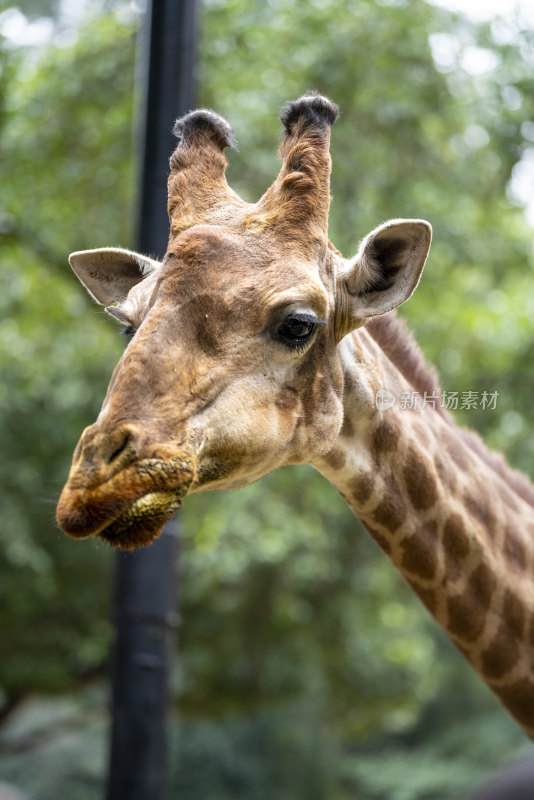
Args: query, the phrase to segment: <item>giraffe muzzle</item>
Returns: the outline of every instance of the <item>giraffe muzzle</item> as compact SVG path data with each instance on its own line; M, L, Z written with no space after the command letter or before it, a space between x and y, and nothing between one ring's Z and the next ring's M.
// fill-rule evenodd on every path
M58 503L56 516L59 527L69 536L79 539L96 535L114 547L130 550L147 544L157 537L165 524L179 507L195 482L196 474L196 457L186 451L172 452L157 447L152 457L137 459L128 449L131 445L123 435L118 446L108 445L107 467L101 466L104 459L100 458L98 463L87 458L87 447L81 447Z

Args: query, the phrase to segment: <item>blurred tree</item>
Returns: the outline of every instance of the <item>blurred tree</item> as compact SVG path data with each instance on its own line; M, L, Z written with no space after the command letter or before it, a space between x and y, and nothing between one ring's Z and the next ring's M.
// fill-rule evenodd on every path
M20 694L36 689L63 689L70 679L92 673L107 658L108 638L107 554L95 544L76 554L54 527L54 503L69 465L71 445L77 433L96 413L105 391L110 365L101 355L107 351L112 359L121 351L116 336L99 319L71 278L65 252L95 243L92 234L112 242L129 241L132 188L131 137L134 36L133 25L120 26L112 16L94 20L74 47L51 47L41 53L13 53L6 59L6 42L0 42L8 70L2 72L0 124L2 187L0 218L2 254L2 291L0 295L0 410L1 483L0 618L4 646L10 657L2 660L0 678L8 708Z
M388 216L426 217L434 224L435 240L422 285L405 312L448 390L500 391L497 411L468 411L458 416L525 470L532 464L534 445L526 424L532 413L532 232L511 189L518 162L533 143L532 35L519 18L480 26L418 0L325 0L305 3L292 0L204 0L199 75L200 102L226 115L235 128L241 151L230 154L229 181L248 199L256 199L276 175L277 107L311 87L328 94L340 104L342 115L333 132L333 193L331 238L348 255L366 232ZM105 12L89 15L75 36L60 37L41 50L13 51L9 41L0 38L0 124L2 287L0 298L0 446L5 457L0 465L0 620L6 657L0 663L0 680L7 706L28 690L58 691L101 668L108 650L108 553L95 542L72 543L55 531L52 508L81 428L93 421L120 348L117 335L73 279L65 260L69 250L131 242L132 174L132 120L135 21L118 1ZM190 718L248 714L259 721L266 708L314 708L313 719L328 727L325 742L346 742L351 760L338 765L345 789L316 796L395 797L407 751L425 754L418 785L407 776L403 797L458 797L459 783L446 787L444 772L450 760L471 759L477 770L510 751L522 739L436 628L333 490L310 468L283 470L240 492L189 498L181 515L185 526L180 659L175 688L178 707ZM394 745L389 773L383 767L383 732ZM290 710L276 730L292 725L298 740L302 733ZM364 741L370 742L364 761L351 758ZM458 727L468 713L473 722L467 736ZM435 750L422 745L434 736Z

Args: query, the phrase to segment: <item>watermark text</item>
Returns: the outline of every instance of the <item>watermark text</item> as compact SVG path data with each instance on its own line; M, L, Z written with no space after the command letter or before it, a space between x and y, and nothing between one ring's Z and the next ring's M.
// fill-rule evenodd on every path
M451 411L458 410L496 410L499 395L499 391L435 391L431 392L403 391L397 396L386 388L380 388L376 394L375 402L377 410L384 411L397 406L401 410L422 410L426 408L444 408Z

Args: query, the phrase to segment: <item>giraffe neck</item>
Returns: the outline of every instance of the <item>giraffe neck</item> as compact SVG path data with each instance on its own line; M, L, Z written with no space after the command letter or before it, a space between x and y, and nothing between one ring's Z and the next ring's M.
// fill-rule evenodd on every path
M402 409L398 399L403 391L413 392L411 385L365 329L361 329L340 343L345 381L345 421L332 450L313 464L332 482L450 638L530 736L534 736L534 586L532 580L534 565L534 507L528 503L528 488L521 496L513 485L517 474L500 470L483 458L484 452L444 415L428 407L418 410ZM395 407L379 411L374 400L379 388L389 389L397 398Z

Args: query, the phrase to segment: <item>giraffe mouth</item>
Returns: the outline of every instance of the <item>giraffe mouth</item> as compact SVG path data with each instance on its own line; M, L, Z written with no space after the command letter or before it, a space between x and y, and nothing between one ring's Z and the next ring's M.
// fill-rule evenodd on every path
M151 543L160 533L162 529L172 516L182 505L187 490L179 493L150 492L142 496L132 503L120 516L98 531L97 536L112 547L123 550L133 550Z
M195 471L192 459L182 456L163 461L154 459L144 460L117 474L109 480L96 484L80 467L73 471L60 497L57 508L57 521L61 529L68 535L77 539L96 536L115 548L130 550L149 544L157 537L166 523L182 504L195 479Z

